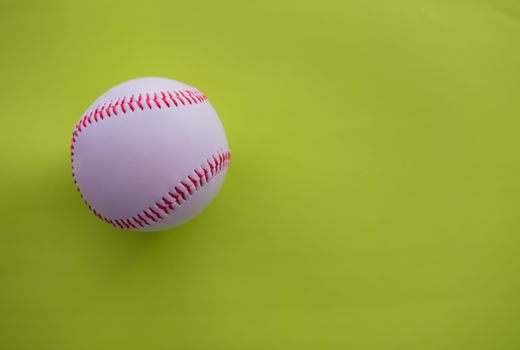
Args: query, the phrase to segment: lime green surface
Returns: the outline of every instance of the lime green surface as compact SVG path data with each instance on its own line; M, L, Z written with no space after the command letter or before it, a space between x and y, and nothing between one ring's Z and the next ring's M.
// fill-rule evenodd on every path
M347 349L496 350L520 348L520 213L520 6L518 0L472 1L219 1L31 2L4 0L0 3L0 99L1 103L0 350L235 349ZM223 189L211 206L194 220L177 229L155 234L126 232L108 226L89 213L76 192L70 176L69 145L71 130L86 107L99 95L117 83L140 76L165 76L192 84L206 93L222 118L234 157Z

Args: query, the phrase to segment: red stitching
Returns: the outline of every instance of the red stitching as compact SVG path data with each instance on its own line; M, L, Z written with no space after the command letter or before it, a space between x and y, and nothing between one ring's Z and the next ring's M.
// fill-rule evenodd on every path
M154 96L153 100L159 109L163 108L162 107L158 100L157 94L155 93L154 92Z
M170 201L163 197L162 198L163 202L166 204L169 209L173 211L174 210L173 203Z
M130 100L129 99L128 104L131 110L134 111L135 111L133 104L134 100L134 95L131 95Z
M143 227L145 227L142 222L143 221L135 217L132 217L132 218L134 221L135 222L140 226Z
M103 120L104 119L103 112L105 108L105 104L104 103L101 107L100 111L98 112L100 116L100 118Z
M162 101L166 104L167 108L170 108L170 105L168 101L167 102L167 97L165 93L161 91L161 94L162 98L161 96Z
M211 162L209 159L207 162L208 166L209 164L211 176L213 176L215 173L215 167Z
M174 99L177 97L173 96L174 95L170 92L168 92L168 94L170 98L177 108L178 106L178 104L176 100Z
M196 95L191 91L186 91L186 92L195 102L196 103L198 102L195 100L199 100L197 101L201 102L200 99L198 99Z
M123 97L121 101L121 102L120 106L124 114L125 112L126 114L125 103L125 97Z
M192 195L193 193L191 187L192 186L190 186L183 181L180 181L181 185L185 187L189 194Z
M178 195L171 192L171 191L167 193L175 200L178 205L180 205L180 203L181 203Z
M131 111L135 112L134 102L142 110L144 110L143 99L142 94L139 94L137 100L133 94L129 98L125 96L114 101L110 101L108 105L104 104L94 107L83 116L76 125L74 129L72 143L76 143L76 138L87 126L104 119L106 114L107 117L118 116L118 107L123 114L129 113L128 107ZM162 109L164 107L169 108L173 108L172 104L168 101L168 96L175 107L183 106L187 105L184 100L188 101L190 105L202 103L206 101L206 97L197 90L179 90L175 91L160 91L154 94L152 99L149 93L146 93L146 103L150 110L156 108ZM197 99L193 97L195 95Z
M169 212L167 208L168 207L163 206L161 203L157 202L156 203L155 202L156 206L160 208L165 214L169 214Z
M151 207L149 208L148 208L157 218L158 219L163 219L163 217L155 210Z
M143 221L146 225L150 225L150 223L148 223L148 222L145 218L140 215L142 214L138 214L137 217Z
M131 219L126 219L126 223L131 227L134 228L138 228L129 220Z
M120 101L118 100L114 103L113 107L113 111L114 115L118 116L117 115L117 107L120 103Z
M109 118L110 116L111 118L110 109L112 106L112 100L107 107L106 112Z
M188 199L187 198L184 192L185 191L183 191L177 186L175 186L174 189L182 198L184 200Z
M188 178L190 181L195 187L195 189L198 189L199 186L199 182L190 175L189 174Z
M143 212L145 215L147 217L152 220L152 221L157 222L156 219L145 210Z
M200 167L203 169L204 175L206 182L208 182L210 178L209 177L209 171L204 167Z
M163 211L165 215L170 215L179 206L207 183L228 165L230 157L230 152L226 150L221 150L212 155L199 167L195 169L167 193L171 201L164 197L138 214L132 217L115 219L108 218L99 213L89 204L85 202L91 211L102 220L116 227L127 229L134 229L149 226L165 218L157 210ZM103 120L105 116L109 118L118 116L119 110L124 114L136 111L135 104L142 110L146 109L144 103L150 110L166 108L187 107L205 102L208 98L198 90L187 89L174 91L161 91L154 93L152 98L148 92L143 100L143 94L126 96L92 108L83 115L74 128L70 146L71 156L71 165L73 180L81 198L85 201L83 194L77 184L74 169L74 156L75 144L80 135L88 126Z
M138 98L136 102L138 106L142 111L144 108L142 104L142 94L139 94Z
M188 101L190 105L197 102L194 101L192 102L190 98L188 96L184 95L186 94L182 91L179 93Z
M200 186L203 186L204 182L203 184L204 175L197 170L199 169L195 169L194 171L199 179Z
M186 104L183 99L182 99L180 94L178 93L180 92L175 92L175 94L178 100L180 100L180 101L183 105L187 105Z
M147 208L140 213L133 217L120 219L109 219L104 217L98 213L95 215L114 226L125 229L133 229L138 228L131 220L141 227L149 226L165 218L158 212L157 208L164 212L166 215L170 215L176 209L171 201L164 197L161 197L161 200L154 203L154 205ZM166 193L179 205L190 198L194 193L200 189L211 180L208 170L203 166L194 170L185 178L189 180L181 180L178 185L173 187L173 190ZM231 155L229 151L219 151L207 160L205 164L211 164L211 160L215 161L215 159L223 159L219 166L219 172L227 166ZM200 179L199 186L192 187L188 185L187 181L196 182L197 177ZM204 174L201 173L199 169L203 169ZM203 181L204 177L206 180L204 184ZM185 188L184 192L181 188ZM90 207L93 212L94 209Z
M150 102L150 96L147 92L146 94L146 103L150 110L152 109L152 106Z

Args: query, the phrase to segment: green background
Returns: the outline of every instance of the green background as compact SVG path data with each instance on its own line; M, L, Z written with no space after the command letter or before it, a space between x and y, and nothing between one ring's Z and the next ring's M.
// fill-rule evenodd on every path
M436 349L520 349L519 163L520 139L520 4L517 0L259 1L0 1L1 200L0 251L0 349L110 349ZM155 234L120 231L96 219L81 202L70 177L69 144L72 129L86 107L99 95L117 83L140 76L166 76L194 85L207 94L223 121L234 157L224 186L216 200L200 216L182 227Z

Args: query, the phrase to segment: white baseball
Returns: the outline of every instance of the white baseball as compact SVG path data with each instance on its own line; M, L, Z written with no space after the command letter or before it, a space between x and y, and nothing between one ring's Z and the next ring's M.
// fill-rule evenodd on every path
M203 210L213 199L222 185L230 158L225 132L216 113L207 99L199 90L177 81L163 78L140 78L123 83L107 91L90 106L74 128L71 146L72 175L82 198L95 215L112 225L124 229L150 231L161 230L182 224Z

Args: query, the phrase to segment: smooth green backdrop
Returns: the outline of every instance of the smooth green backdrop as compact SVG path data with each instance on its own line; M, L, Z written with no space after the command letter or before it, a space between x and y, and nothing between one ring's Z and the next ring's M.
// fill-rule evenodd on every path
M0 350L264 349L505 350L520 349L520 184L520 4L517 0L231 1L0 1L0 164ZM133 233L112 228L94 217L80 200L70 176L69 144L72 128L86 107L99 95L117 83L140 76L166 76L194 85L206 93L223 121L234 156L222 192L207 210L184 226L161 233Z

